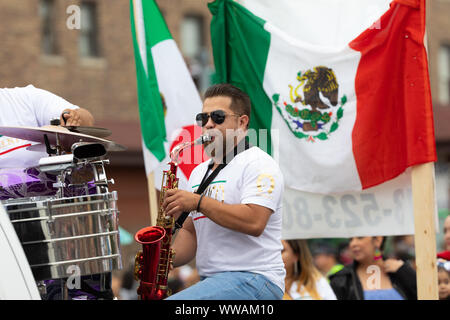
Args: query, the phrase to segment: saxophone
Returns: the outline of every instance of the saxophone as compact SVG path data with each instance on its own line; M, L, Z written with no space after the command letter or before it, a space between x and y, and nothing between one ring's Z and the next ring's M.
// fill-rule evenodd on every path
M170 154L169 170L163 171L163 176L159 200L159 206L156 226L146 227L138 231L135 235L135 240L142 245L142 250L136 254L134 275L136 280L140 282L137 292L141 300L160 300L166 298L171 294L168 286L168 275L174 256L174 251L170 248L175 224L174 218L166 216L163 205L167 189L178 189L177 168L180 162L179 157L182 151L195 145L199 145L211 140L211 136L203 135L192 142L182 143L176 146Z

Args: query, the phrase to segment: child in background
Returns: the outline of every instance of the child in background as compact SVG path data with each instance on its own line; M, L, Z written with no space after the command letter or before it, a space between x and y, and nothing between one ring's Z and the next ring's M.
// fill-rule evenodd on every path
M446 262L442 260L438 261L438 280L439 296L439 300L450 300L450 273L448 269L450 269L450 267L449 262Z

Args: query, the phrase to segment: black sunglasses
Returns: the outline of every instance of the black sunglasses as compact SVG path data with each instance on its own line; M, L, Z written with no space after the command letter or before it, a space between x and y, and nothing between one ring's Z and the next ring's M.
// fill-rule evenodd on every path
M207 123L210 116L212 120L217 124L222 124L225 120L226 116L237 116L239 117L241 115L231 114L227 114L222 110L216 110L209 113L200 113L196 115L196 121L199 126L204 127Z

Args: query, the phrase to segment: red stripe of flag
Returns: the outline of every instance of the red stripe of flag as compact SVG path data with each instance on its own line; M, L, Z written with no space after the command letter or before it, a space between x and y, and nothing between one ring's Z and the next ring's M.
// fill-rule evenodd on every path
M436 155L430 85L426 50L423 43L425 31L425 1L420 0L420 6L410 6L408 1L397 0L381 18L379 28L369 28L349 44L352 49L362 52L355 80L355 87L357 102L357 115L352 134L353 151L362 186L365 189L391 179L404 172L406 168L418 164L436 161ZM412 3L419 4L418 0Z

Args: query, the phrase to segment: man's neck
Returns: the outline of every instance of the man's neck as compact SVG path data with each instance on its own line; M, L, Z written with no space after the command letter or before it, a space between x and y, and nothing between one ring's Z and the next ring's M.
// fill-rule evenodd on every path
M212 168L212 170L214 170L221 164L225 161L231 161L236 155L231 156L230 153L233 153L236 148L236 146L240 145L238 148L237 153L241 152L245 150L245 135L244 137L239 140L240 141L235 142L233 148L230 148L223 153L226 155L224 160L224 156L218 157L212 157L212 160L214 164Z

